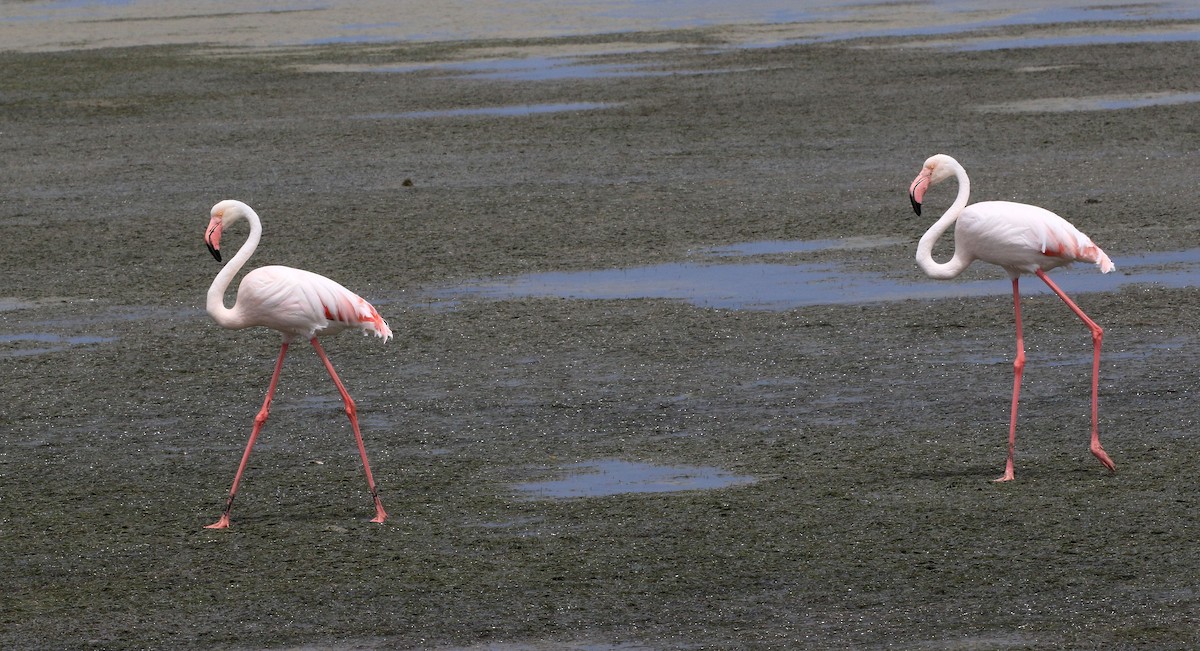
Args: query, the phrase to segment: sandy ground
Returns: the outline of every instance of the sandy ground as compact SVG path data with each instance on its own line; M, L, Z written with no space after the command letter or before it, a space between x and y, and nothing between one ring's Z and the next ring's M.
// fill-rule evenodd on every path
M538 299L430 301L430 290L525 272L616 268L679 260L697 247L774 239L891 238L895 245L812 254L857 268L917 279L912 248L933 217L913 217L904 191L927 155L945 150L968 166L976 197L1028 200L1057 210L1091 235L1113 257L1198 248L1195 104L1103 111L981 110L1019 100L1194 92L1198 42L1148 43L965 52L917 47L919 38L731 49L709 29L631 35L338 46L266 52L171 46L0 54L0 218L4 387L0 458L0 646L6 648L357 649L1192 648L1200 641L1193 387L1197 385L1196 289L1140 285L1076 297L1106 329L1101 432L1120 473L1109 476L1086 451L1090 342L1079 322L1050 295L1025 302L1028 357L1016 483L991 484L1003 464L1013 344L1008 296L770 310L710 310L675 301ZM266 235L251 265L287 263L330 275L377 303L398 335L389 345L344 334L325 343L358 404L389 521L375 526L352 440L334 392L313 354L297 346L226 532L203 530L217 516L279 344L272 332L219 330L202 311L203 294L218 268L200 239L210 205L227 196L246 200L263 214ZM564 475L567 464L603 459L717 468L758 481L724 489L559 500L531 499L516 484ZM585 48L619 40L646 48L597 59L659 73L522 81L478 78L419 66L513 48ZM400 118L402 112L573 102L610 103L611 108L510 117ZM1042 35L1044 27L1008 27L990 36ZM929 213L950 203L951 189L930 192ZM418 66L412 73L364 72L373 66ZM1005 279L982 266L968 277Z

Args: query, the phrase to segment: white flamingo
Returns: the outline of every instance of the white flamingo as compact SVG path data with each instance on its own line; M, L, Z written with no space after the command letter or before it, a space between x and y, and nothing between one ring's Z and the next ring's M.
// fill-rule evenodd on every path
M1058 215L1037 206L1003 201L989 201L967 205L970 192L969 179L963 167L952 157L940 153L929 158L908 189L913 209L919 216L924 195L929 187L952 176L958 180L958 195L951 206L920 240L916 255L917 263L928 276L937 279L949 279L958 276L976 259L1003 267L1012 280L1017 346L1014 368L1015 374L1011 406L1008 454L1004 474L995 481L1014 480L1014 457L1019 396L1025 360L1018 283L1021 274L1032 273L1042 279L1091 330L1093 343L1091 452L1112 472L1116 471L1115 465L1101 446L1098 424L1098 379L1103 330L1091 319L1047 276L1046 271L1075 262L1095 263L1103 274L1116 268L1108 257L1091 239ZM933 245L954 224L955 252L947 263L938 263L932 259Z
M207 311L220 326L230 329L264 326L282 332L283 340L264 402L254 421L253 429L236 473L220 519L206 528L227 528L230 524L230 513L235 495L253 446L266 420L289 344L296 338L307 338L321 359L341 396L355 436L376 512L372 522L383 523L386 517L370 468L353 401L317 339L317 335L332 334L347 328L357 328L386 340L393 336L387 324L372 305L333 280L311 272L284 266L265 266L246 274L239 285L234 306L228 309L224 303L224 295L233 278L253 254L261 238L261 223L258 215L247 204L234 200L224 200L213 206L204 239L216 260L221 261L220 241L224 227L239 220L248 220L251 228L250 236L214 279L207 293Z

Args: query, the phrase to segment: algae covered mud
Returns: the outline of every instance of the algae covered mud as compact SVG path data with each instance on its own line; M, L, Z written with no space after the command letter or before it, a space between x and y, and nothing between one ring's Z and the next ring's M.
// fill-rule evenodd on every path
M1077 8L1083 18L968 24L970 28L749 42L732 34L803 30L803 23L631 24L629 29L308 44L260 39L263 49L210 39L100 42L64 22L59 47L11 46L0 55L0 274L0 359L5 373L0 456L0 646L7 648L371 649L1190 648L1198 643L1197 548L1196 335L1196 107L1196 17L1128 4ZM1120 472L1109 476L1087 451L1090 338L1053 295L1031 294L1024 306L1028 352L1015 483L992 485L1003 466L1014 341L1008 280L983 264L929 296L911 253L932 218L912 216L904 190L927 155L950 152L971 172L975 197L1037 202L1067 217L1109 252L1119 276L1082 268L1054 276L1107 331L1101 375L1101 435ZM211 205L228 196L245 200L264 217L264 240L250 266L285 263L331 276L375 303L398 336L388 344L345 335L324 342L357 405L389 521L376 526L341 401L312 353L291 355L227 532L203 530L217 515L278 350L274 333L220 330L203 311L203 295L217 270L200 237ZM124 16L106 23L119 35L134 26L206 26L203 20ZM687 293L714 285L766 297L737 304ZM4 3L3 16L30 15L52 3ZM926 197L931 213L951 200L941 188ZM834 300L867 287L877 291L861 301ZM653 273L683 274L665 290Z

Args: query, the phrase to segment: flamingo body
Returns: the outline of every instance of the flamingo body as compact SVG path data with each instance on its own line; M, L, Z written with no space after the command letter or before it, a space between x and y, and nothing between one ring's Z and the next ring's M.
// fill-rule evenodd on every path
M1096 263L1105 274L1114 268L1107 255L1071 223L1051 211L1032 205L1003 201L987 201L969 205L961 212L955 226L955 244L975 258L1004 268L1011 277L1035 273L1039 269L1046 271L1076 262Z
M341 396L354 433L376 512L373 522L383 523L386 517L370 468L356 413L356 406L317 339L318 335L332 334L353 327L387 340L393 336L391 330L375 308L364 299L329 278L304 270L278 265L259 268L247 274L240 283L233 308L224 304L225 293L232 280L252 255L261 238L261 221L253 209L240 201L226 200L218 203L211 210L205 240L212 255L220 262L220 242L224 227L241 220L249 221L251 229L250 235L235 255L220 271L207 292L207 311L220 326L230 329L264 326L281 332L283 340L263 405L255 419L253 428L231 487L220 519L207 528L227 528L234 498L253 446L267 418L289 344L299 336L308 339L322 361Z
M1098 423L1098 388L1100 353L1104 330L1082 311L1047 275L1047 271L1076 262L1094 263L1105 274L1116 268L1107 255L1087 236L1066 220L1051 211L1032 205L1003 201L989 201L967 205L971 185L964 168L952 157L940 154L929 158L908 189L913 209L919 216L926 189L953 176L960 186L955 201L924 235L917 246L916 260L921 269L932 278L949 279L958 276L976 259L1004 268L1012 280L1017 347L1014 363L1014 382L1010 414L1009 441L1005 472L997 481L1014 480L1014 458L1019 397L1025 358L1020 306L1019 279L1022 274L1036 274L1081 319L1091 332L1093 343L1091 453L1113 473L1117 469L1100 443ZM955 228L955 249L951 259L942 264L932 258L932 247L952 224Z
M244 277L239 286L235 305L232 311L235 325L224 326L234 329L255 326L264 326L281 332L289 339L309 339L318 335L333 334L349 328L359 328L366 334L374 334L386 340L392 337L391 330L375 308L364 299L329 278L309 271L278 265L256 268Z

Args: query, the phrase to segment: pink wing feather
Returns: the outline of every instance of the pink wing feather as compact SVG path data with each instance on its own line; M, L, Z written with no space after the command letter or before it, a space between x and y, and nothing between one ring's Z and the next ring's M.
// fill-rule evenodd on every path
M1109 258L1090 238L1064 219L1051 211L1032 205L1001 201L989 201L968 205L960 215L956 228L956 241L978 259L1003 267L1012 274L1033 272L1038 269L1047 270L1077 262L1095 263L1104 274L1116 268Z
M348 328L359 328L366 334L374 334L386 340L392 337L392 332L377 310L367 301L331 279L308 271L282 266L267 266L253 270L240 282L235 308L248 326L260 325L279 330L288 336L310 338L322 333L329 334Z

